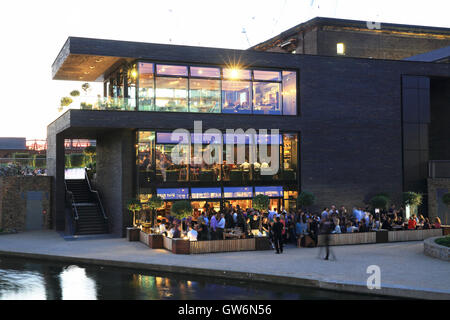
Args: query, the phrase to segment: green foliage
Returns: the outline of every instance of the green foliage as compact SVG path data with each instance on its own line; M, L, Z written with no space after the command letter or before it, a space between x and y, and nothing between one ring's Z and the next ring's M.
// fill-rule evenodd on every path
M389 200L391 199L390 195L388 193L382 192L375 195L376 196L380 196L384 197Z
M270 199L267 195L259 194L254 197L252 203L253 208L259 211L265 211L267 210L270 203Z
M141 204L138 200L134 199L130 199L127 203L127 208L128 210L133 212L134 214L136 211L140 211L142 209L142 205Z
M85 102L81 102L80 105L81 109L86 110L92 110L92 106L94 105L90 104L89 104Z
M159 196L155 196L155 195L148 199L147 206L149 209L154 210L160 208L164 204L164 200Z
M36 154L34 157L34 167L36 167L41 168L46 166L46 155L42 155Z
M422 196L420 193L410 192L404 192L403 195L403 204L406 206L420 206L422 203Z
M81 87L83 91L87 92L90 88L90 84L88 83L83 83Z
M73 101L73 99L69 97L62 97L60 103L61 107L66 107L70 105Z
M372 208L377 209L386 209L387 203L388 205L389 197L388 199L385 195L381 195L381 194L373 197L370 201Z
M297 205L300 207L307 207L312 206L315 202L315 195L307 191L302 191L299 195L297 199Z
M73 168L78 168L83 167L85 163L84 160L84 154L80 154L74 153L75 154L70 154L70 166Z
M440 245L448 247L450 247L450 236L446 236L446 237L436 239L435 242Z
M450 193L447 193L443 195L442 199L443 203L447 205L448 206L450 206Z
M70 92L70 94L72 97L76 97L80 95L80 92L78 90L74 90Z
M30 158L30 154L26 153L15 153L14 152L13 157L15 160L14 162L22 166L30 166L34 165L32 163L33 161L31 156Z
M182 201L178 201L174 202L171 208L171 212L174 216L180 220L191 215L193 210L193 209L190 202L185 200L180 200Z

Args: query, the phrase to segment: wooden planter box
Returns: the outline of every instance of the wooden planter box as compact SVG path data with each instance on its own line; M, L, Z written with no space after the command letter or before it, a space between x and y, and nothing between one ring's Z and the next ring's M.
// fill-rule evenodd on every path
M381 231L376 231L376 243L387 243L389 241L388 230L379 230Z
M260 250L271 250L272 248L272 246L269 237L255 237L255 250L259 251Z
M256 247L255 246L255 238L251 238L247 239L238 239L222 240L200 241L194 241L190 242L190 253L193 254L209 253L220 252L226 252L249 251L254 251Z
M329 245L342 245L363 244L376 243L376 232L366 232L362 233L352 233L334 234L330 234L330 240ZM318 235L318 246L324 246L325 244L324 239L325 235Z
M148 246L152 249L162 249L163 247L163 236L159 234L149 234L141 230L140 235L140 241Z
M172 239L172 253L177 254L190 254L190 242L189 240L179 239Z
M128 227L127 230L127 237L128 241L139 241L140 239L140 234L141 230L138 228Z
M450 235L450 225L441 225L442 231L444 236L449 235Z
M393 231L389 231L388 236L389 238L389 242L410 241L421 241L428 238L442 235L442 229L428 229L424 230L411 230Z

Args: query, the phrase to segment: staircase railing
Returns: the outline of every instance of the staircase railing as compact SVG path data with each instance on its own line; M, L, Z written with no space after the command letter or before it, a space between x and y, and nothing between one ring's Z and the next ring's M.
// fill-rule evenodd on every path
M74 226L74 231L76 232L78 225L79 216L78 212L77 207L75 204L74 197L72 191L68 190L67 186L66 181L64 181L66 194L67 195L66 198L69 202L71 206L72 216L72 218Z
M92 189L90 181L87 170L85 167L85 178L88 184L89 189L95 196L97 200L100 210L105 221L109 220L105 213L99 194L100 193L96 190Z

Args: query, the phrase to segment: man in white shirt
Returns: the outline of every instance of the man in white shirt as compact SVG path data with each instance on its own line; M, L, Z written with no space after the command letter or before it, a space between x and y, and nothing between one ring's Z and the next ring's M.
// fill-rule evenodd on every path
M189 232L187 234L189 241L197 241L197 239L198 233L196 229L198 228L195 225L194 228L191 227Z

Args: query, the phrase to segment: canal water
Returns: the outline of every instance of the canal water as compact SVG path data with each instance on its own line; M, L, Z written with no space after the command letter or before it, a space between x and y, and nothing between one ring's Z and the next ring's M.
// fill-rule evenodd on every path
M251 299L264 300L268 299L283 300L354 299L373 299L374 297L307 288L274 285L252 282L215 279L215 278L167 273L163 274L138 270L118 268L67 264L25 259L0 257L0 300L75 300L79 299L88 300L106 300L110 299L133 300L183 299L206 300L210 299L229 300L242 300Z

